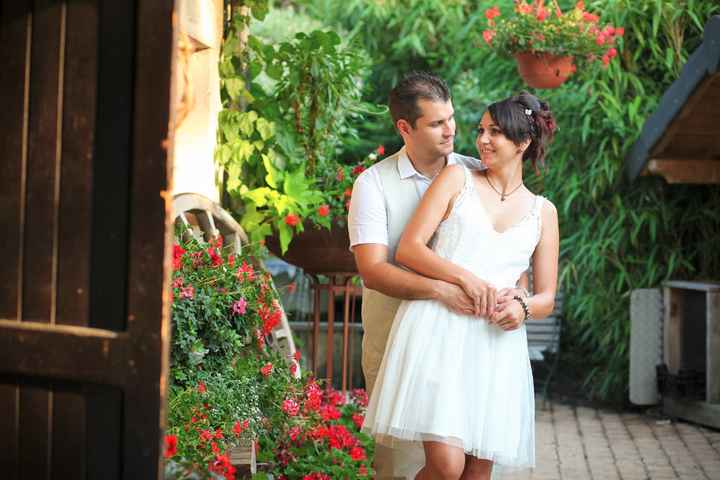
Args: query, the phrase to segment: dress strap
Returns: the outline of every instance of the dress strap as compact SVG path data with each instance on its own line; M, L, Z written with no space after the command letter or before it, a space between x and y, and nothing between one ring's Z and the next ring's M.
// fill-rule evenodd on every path
M543 205L545 201L544 197L539 195L535 195L535 199L533 207L533 215L537 219L536 240L537 243L540 239L542 231L542 221L541 210Z
M472 174L469 168L469 167L464 164L462 164L463 169L465 176L465 182L463 188L463 190L467 190L472 188L473 187Z

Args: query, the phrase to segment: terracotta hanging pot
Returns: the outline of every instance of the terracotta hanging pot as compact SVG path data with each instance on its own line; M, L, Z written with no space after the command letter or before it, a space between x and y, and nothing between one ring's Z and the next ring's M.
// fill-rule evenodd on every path
M346 272L357 272L353 253L349 249L349 240L347 227L336 224L329 230L322 228L316 227L307 222L304 226L304 231L294 236L287 251L282 255L279 239L274 236L267 238L266 245L271 252L289 263L298 266L308 273L319 274Z
M517 62L518 72L528 86L536 88L541 88L548 89L557 88L566 81L573 71L573 64L571 56L558 56L545 53L538 53L522 52L514 55Z

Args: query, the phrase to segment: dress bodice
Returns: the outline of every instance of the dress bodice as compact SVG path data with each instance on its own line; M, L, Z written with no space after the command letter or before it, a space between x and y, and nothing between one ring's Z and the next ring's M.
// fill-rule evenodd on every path
M529 212L510 227L502 232L496 231L488 216L472 180L472 175L467 167L463 167L465 174L465 183L453 206L449 215L439 226L432 240L431 247L438 255L466 268L474 274L498 288L514 287L522 273L528 270L531 258L540 238L541 224L541 210L544 198L536 195L533 205Z

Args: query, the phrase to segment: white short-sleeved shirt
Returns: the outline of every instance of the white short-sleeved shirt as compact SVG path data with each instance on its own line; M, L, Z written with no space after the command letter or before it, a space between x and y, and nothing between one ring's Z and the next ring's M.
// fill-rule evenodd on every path
M388 245L388 236L387 216L383 188L378 169L372 166L359 175L354 184L348 218L348 227L351 250L355 245L374 243ZM418 194L418 200L427 190L433 179L420 173L415 169L406 152L404 145L398 153L398 170L402 179L411 178ZM452 153L447 157L447 165L453 165L461 162L475 168L482 168L480 161L474 158Z

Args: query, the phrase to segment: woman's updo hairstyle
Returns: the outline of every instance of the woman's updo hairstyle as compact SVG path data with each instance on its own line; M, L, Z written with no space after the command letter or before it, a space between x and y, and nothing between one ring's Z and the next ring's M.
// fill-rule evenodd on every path
M523 154L523 161L530 160L537 172L537 164L543 165L547 147L552 140L557 126L548 104L529 93L524 91L519 94L489 105L488 110L495 124L499 126L505 136L518 146L528 139L532 141Z

